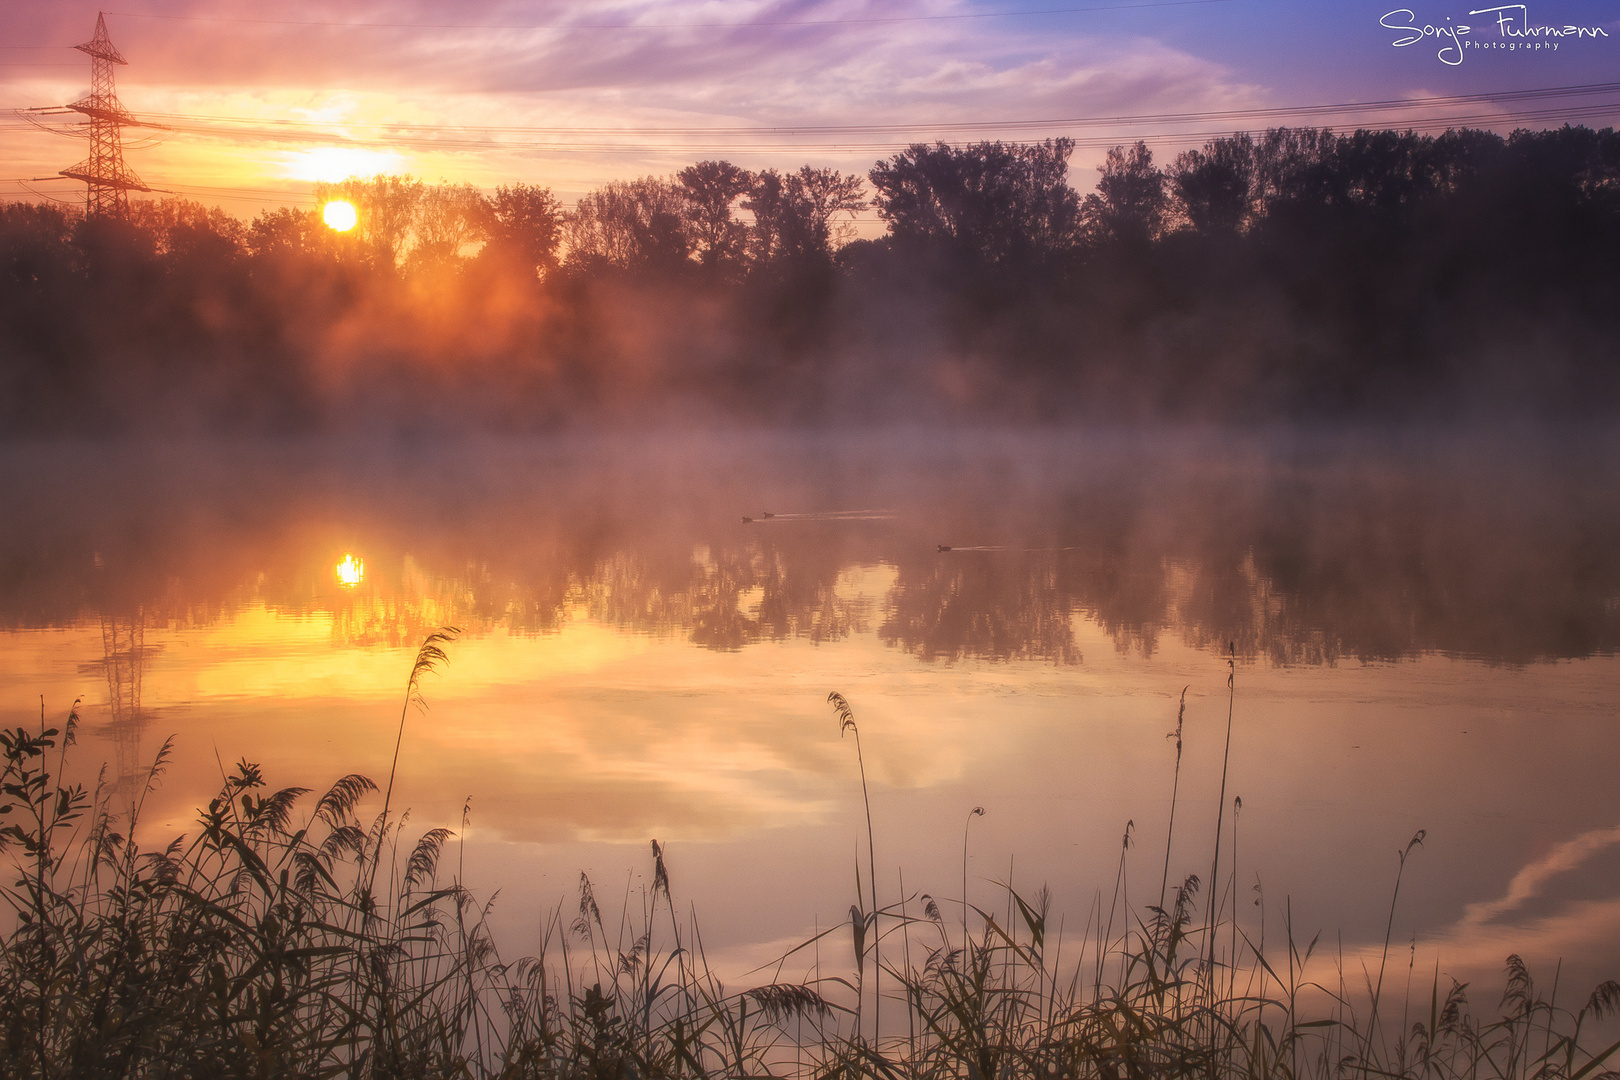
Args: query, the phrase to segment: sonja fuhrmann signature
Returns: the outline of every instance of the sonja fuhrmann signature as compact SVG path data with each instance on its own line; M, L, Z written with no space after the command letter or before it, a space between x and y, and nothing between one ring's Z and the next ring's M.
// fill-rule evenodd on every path
M1449 15L1443 24L1427 23L1420 25L1414 10L1402 8L1388 12L1379 21L1381 26L1404 35L1392 43L1399 48L1426 43L1438 43L1437 59L1451 67L1463 63L1463 52L1468 49L1525 50L1558 50L1566 40L1609 38L1609 34L1602 26L1558 25L1532 22L1527 4L1510 4L1470 10L1468 16L1493 16L1492 20L1479 27L1455 22Z

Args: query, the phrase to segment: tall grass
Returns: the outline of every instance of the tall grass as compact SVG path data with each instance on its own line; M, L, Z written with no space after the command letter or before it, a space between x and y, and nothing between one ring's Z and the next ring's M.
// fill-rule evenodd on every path
M1087 931L1068 940L1052 927L1049 897L1004 887L996 905L971 905L964 882L961 937L933 897L910 895L878 907L869 800L867 912L859 879L850 921L809 938L772 969L818 957L805 980L728 989L706 961L700 923L675 907L663 848L653 842L651 886L605 918L592 883L582 875L577 900L546 913L537 955L506 959L486 927L489 909L443 868L448 829L407 838L387 807L366 821L360 809L378 788L361 775L344 776L318 797L301 788L270 789L256 766L243 761L225 776L190 837L148 852L133 842L141 805L117 813L106 785L83 787L62 780L78 720L73 713L60 725L0 732L0 836L15 869L1 893L14 918L0 939L0 1077L541 1077L574 1080L791 1076L990 1080L1001 1078L1303 1080L1376 1076L1406 1080L1615 1080L1604 1066L1619 1047L1593 1035L1620 1005L1620 984L1606 982L1571 1004L1540 993L1523 962L1511 956L1499 1016L1474 1016L1465 987L1435 978L1416 1004L1407 991L1398 1028L1386 1021L1384 962L1367 996L1347 992L1313 942L1295 941L1290 903L1281 944L1251 939L1229 908L1204 895L1197 877L1161 889L1161 903L1133 911L1119 883L1124 933L1098 909ZM421 653L407 695L442 654ZM841 938L852 946L844 962L821 962ZM835 697L841 731L853 726L853 710ZM1399 857L1390 926L1405 862L1421 835ZM148 789L168 759L165 746L148 776ZM906 947L880 947L899 933Z

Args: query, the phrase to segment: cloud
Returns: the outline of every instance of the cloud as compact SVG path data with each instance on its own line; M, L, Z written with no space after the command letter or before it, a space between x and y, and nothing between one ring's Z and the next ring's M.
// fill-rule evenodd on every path
M808 161L860 172L934 124L1262 104L1263 88L1238 81L1226 67L1148 36L1090 32L1084 16L1062 20L1059 31L1025 19L956 18L982 11L961 0L723 0L677 5L640 0L532 5L491 2L448 7L424 0L346 6L335 21L330 6L294 2L272 10L231 0L171 0L143 7L144 13L185 19L109 16L109 29L131 63L117 72L124 104L138 112L247 117L263 122L319 117L328 123L598 129L585 135L506 131L456 135L484 146L389 145L390 135L374 128L332 129L331 145L362 134L368 150L401 155L399 166L431 179L548 183L569 199L610 179L669 172L695 160L725 156L751 167L794 167ZM286 185L287 157L316 149L323 141L270 142L263 136L205 137L186 131L130 163L155 183L273 188ZM30 11L0 14L8 38L67 45L90 36L84 15L24 4ZM868 124L921 125L916 133L835 136L725 135L684 129ZM44 135L23 141L36 166L60 148ZM994 128L942 134L954 140L998 137ZM364 27L281 24L274 20L390 24ZM69 93L65 83L31 90L33 98ZM18 161L23 149L10 146L2 156ZM1089 186L1090 170L1079 168L1078 185Z
M286 152L284 156L286 164L286 176L299 180L337 182L351 176L400 172L404 165L404 158L397 153L352 147L318 147L310 149Z
M1581 978L1607 977L1610 973L1596 968L1608 962L1607 948L1620 934L1620 896L1573 899L1568 885L1557 880L1595 871L1593 860L1620 843L1620 825L1588 830L1557 844L1516 871L1501 896L1469 903L1454 924L1419 935L1409 954L1407 944L1396 940L1389 955L1390 970L1412 966L1421 971L1431 966L1461 981L1496 978L1509 954L1517 954L1541 974L1557 965ZM1382 962L1381 941L1371 941L1344 948L1344 970L1354 983L1365 972L1376 975Z
M1451 932L1451 936L1465 938L1482 932L1488 924L1496 922L1524 907L1532 900L1542 896L1548 884L1559 876L1573 873L1599 853L1620 842L1620 825L1588 831L1554 846L1547 854L1523 867L1510 881L1507 891L1502 897L1468 905L1463 917Z

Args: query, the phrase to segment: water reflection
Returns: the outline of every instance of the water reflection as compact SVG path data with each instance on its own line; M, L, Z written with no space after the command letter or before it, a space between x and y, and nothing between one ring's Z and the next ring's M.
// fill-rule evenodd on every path
M1081 658L1071 622L1074 612L1084 605L1085 596L1064 584L1065 575L1057 559L1004 558L993 552L937 552L944 557L902 565L879 631L883 640L926 660L958 660L970 657L998 660L1039 659L1076 664Z
M620 552L599 562L573 584L592 618L611 625L648 633L681 635L706 648L731 651L759 641L803 637L818 642L837 640L867 628L872 600L839 588L846 571L833 553L812 543L786 546L774 542L745 541L730 545L699 545L686 560Z
M598 464L569 461L570 477L542 457L516 478L489 481L476 454L432 461L437 478L310 478L250 460L235 467L260 473L242 485L186 459L118 485L89 521L64 494L84 487L72 470L44 471L20 499L5 540L0 622L9 626L67 626L116 608L162 624L201 624L255 600L286 613L332 613L334 638L346 644L408 644L443 623L524 633L553 632L577 611L605 624L727 651L794 637L822 643L873 629L886 644L927 661L1038 659L1065 665L1083 661L1072 624L1080 616L1107 628L1117 648L1151 657L1167 632L1188 643L1294 665L1396 659L1433 651L1512 663L1613 653L1620 638L1620 516L1608 482L1544 465L1507 470L1466 456L1410 461L1352 455L1322 463L1224 467L1168 458L1145 467L1137 456L1052 463L1012 478L980 464L956 472L890 453L880 466L845 465L832 488L798 494L797 503L892 506L883 514L789 510L747 522L735 510L808 482L768 460L729 486L714 474L737 465L692 458L676 481L600 476ZM892 589L873 595L858 584L872 566L892 571ZM457 491L467 474L486 476L475 497Z
M144 736L153 718L142 706L142 685L149 649L145 641L146 617L144 609L138 607L132 612L102 612L99 619L104 657L99 666L107 687L107 717L99 730L115 747L112 781L125 801L135 799L138 777L144 773L148 764L143 753Z
M1612 465L1469 453L1272 455L1030 442L972 447L751 445L583 453L569 447L360 455L269 450L123 465L14 454L0 554L1 717L18 724L80 696L121 777L149 763L154 734L179 736L170 772L148 803L155 841L183 831L219 776L215 753L258 759L274 781L319 787L347 771L387 775L409 658L426 633L449 623L468 630L403 741L399 784L420 823L454 825L474 792L472 859L488 862L482 881L552 896L616 844L672 840L699 907L737 948L795 935L849 908L842 870L861 831L859 777L824 703L828 690L843 690L861 714L882 858L903 862L908 884L953 896L961 887L961 819L976 804L992 811L973 830L975 883L1002 874L1016 852L1021 880L1049 881L1075 920L1113 875L1127 818L1144 838L1165 836L1177 694L1190 684L1182 796L1191 809L1217 804L1227 642L1241 655L1232 790L1244 799L1244 867L1319 926L1344 928L1347 954L1384 936L1390 850L1423 826L1432 838L1401 916L1493 967L1509 948L1576 949L1619 920L1613 698L1620 589L1620 518ZM1159 888L1162 852L1146 840L1131 891ZM1174 849L1171 876L1208 870L1203 839ZM777 882L770 905L735 880ZM365 570L340 582L346 555Z
M364 577L364 560L358 560L350 553L346 553L343 559L335 569L336 575L340 586L351 587L358 586Z

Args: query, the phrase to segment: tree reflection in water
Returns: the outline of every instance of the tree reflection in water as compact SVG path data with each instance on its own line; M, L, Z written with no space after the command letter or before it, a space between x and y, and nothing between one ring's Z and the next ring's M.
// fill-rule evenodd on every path
M1620 641L1620 517L1612 478L1572 475L1568 466L1524 464L1510 471L1460 455L1402 460L1349 452L1302 466L1284 457L1214 469L1206 459L1131 455L999 474L963 453L943 462L892 454L866 469L847 462L818 479L780 473L782 456L757 465L750 483L717 483L713 464L694 457L674 482L576 459L468 492L464 478L485 468L476 455L445 455L432 481L367 473L346 479L317 464L290 469L248 458L222 467L191 458L98 487L60 461L13 462L19 489L0 549L0 626L66 626L138 613L145 626L205 625L252 602L289 614L330 614L340 643L407 645L441 624L525 634L551 633L577 617L725 651L792 637L825 643L868 632L924 661L1024 660L1081 663L1075 620L1091 620L1123 650L1152 655L1163 634L1289 665L1396 659L1434 650L1512 664L1613 652ZM740 523L764 492L802 500L809 510L892 503L892 517L777 516ZM364 551L366 580L348 589L331 580L334 552Z

